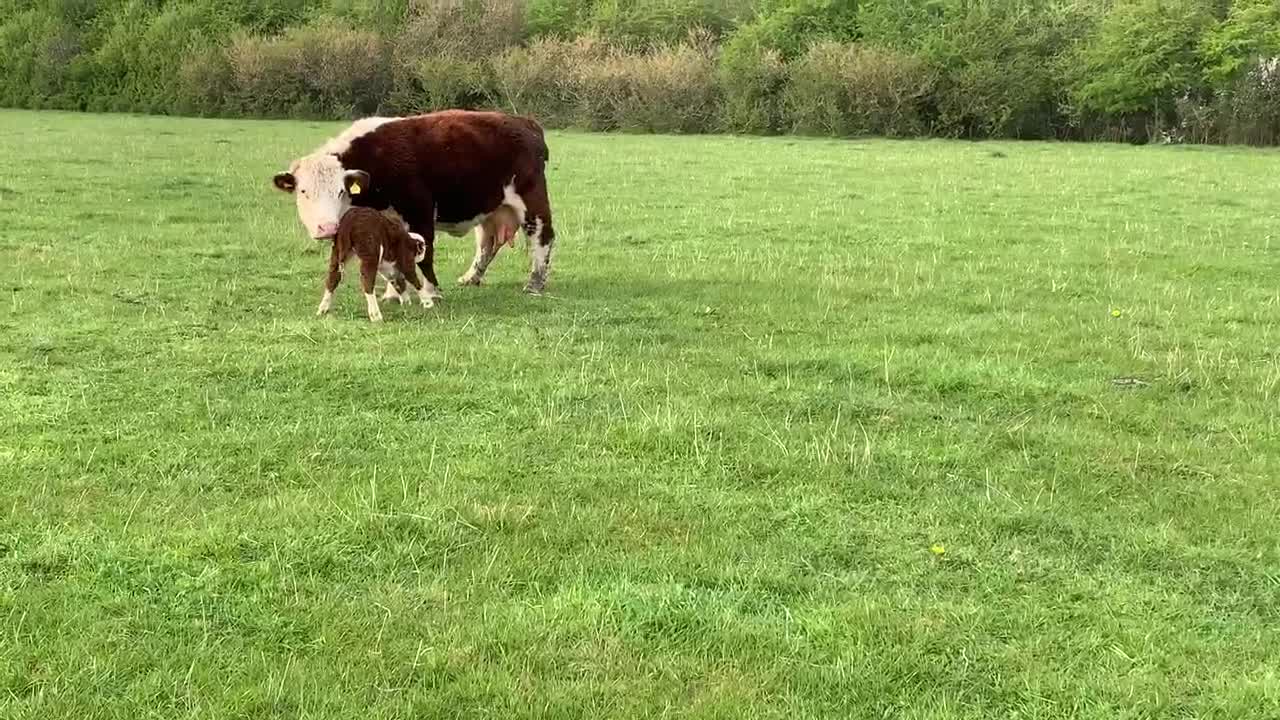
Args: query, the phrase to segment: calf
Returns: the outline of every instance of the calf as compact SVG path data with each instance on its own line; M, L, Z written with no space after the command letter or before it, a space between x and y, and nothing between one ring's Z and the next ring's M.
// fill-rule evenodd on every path
M431 307L433 303L427 285L420 276L417 264L426 254L426 241L421 235L408 232L401 223L386 217L378 211L362 207L352 207L343 214L335 234L323 296L316 314L324 315L331 309L334 292L340 281L345 263L355 256L360 262L361 282L370 321L377 322L383 320L377 299L373 292L376 276L380 273L387 277L389 287L403 288L406 281L416 289L423 307Z

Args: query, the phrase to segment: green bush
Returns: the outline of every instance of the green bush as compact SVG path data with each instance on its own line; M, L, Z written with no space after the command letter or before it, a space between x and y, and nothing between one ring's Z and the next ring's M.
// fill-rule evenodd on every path
M1205 80L1215 88L1226 89L1239 79L1256 60L1280 55L1280 5L1273 0L1235 0L1225 18L1207 31L1200 42L1198 53L1203 64Z
M193 52L184 59L178 71L179 100L175 112L188 115L211 116L227 115L234 116L246 114L246 110L235 101L236 89L234 72L227 52L213 51L209 52Z
M721 90L721 128L730 132L769 134L783 131L782 97L787 83L787 70L778 51L764 47L754 33L740 33L732 38L723 48L719 59L718 80Z
M5 103L15 105L43 109L78 110L87 109L93 72L84 50L86 37L82 28L76 25L78 14L68 7L67 12L53 13L31 10L9 17L0 31L0 61L4 69L3 76Z
M342 27L332 22L291 30L281 37L268 39L243 36L236 37L227 51L232 81L232 103L250 113L269 116L322 117L346 117L375 113L389 88L388 54L381 39L375 33Z
M1197 0L1118 0L1102 20L1097 32L1079 50L1071 95L1080 110L1131 120L1146 127L1150 135L1175 123L1175 100L1188 92L1197 93L1201 90L1203 73L1198 62L1197 46L1199 37L1210 27L1213 20L1208 3Z
M688 42L643 53L613 52L603 59L581 65L573 75L577 98L575 124L592 129L682 133L708 132L714 127L717 103L716 62L705 45Z
M857 3L852 0L767 0L755 20L741 28L738 32L751 37L750 42L777 51L788 61L802 56L811 45L824 40L850 42L858 38Z
M166 113L177 112L190 105L182 73L173 60L219 54L218 41L234 27L224 23L212 3L174 3L155 14L149 3L135 0L120 6L112 17L101 44L92 56L95 73L92 93L96 100L107 105L106 109Z
M528 16L529 30L534 37L567 40L582 35L596 3L592 0L528 0Z
M706 32L717 38L726 34L742 20L750 15L750 3L745 0L605 0L596 4L586 24L587 31L621 47L643 49L653 46L679 43L689 32L696 30Z
M1063 72L1072 48L1091 32L1097 17L1096 2L1026 2L1019 0L939 0L930 3L868 2L860 9L858 17L864 41L918 54L934 69L938 82L931 102L930 125L936 135L968 137L1046 137L1056 135L1064 120L1061 110L1065 103Z
M718 37L723 36L751 17L755 4L754 0L529 0L529 28L535 36L568 39L584 35L599 37L617 46L636 50L679 43L691 30L700 29Z
M582 89L577 79L583 67L601 62L609 56L610 50L595 37L585 36L572 41L567 41L547 38L536 40L527 47L511 48L495 59L493 75L498 107L514 113L531 115L549 127L565 127L575 124L581 117Z
M472 108L492 104L496 96L491 80L493 60L522 41L527 31L524 3L520 0L410 0L407 21L391 42L394 48L391 62L392 90L385 104L390 111L406 113L453 107Z
M929 68L918 58L895 51L871 46L824 43L815 46L792 66L789 85L785 93L785 108L792 129L802 133L839 136L869 134L905 137L919 134L925 130L920 111L921 106L932 90L935 80Z
M1230 142L1263 145L1280 145L1280 55L1256 61L1252 68L1242 74L1232 87L1224 93L1220 108L1223 118L1221 122L1223 139Z
M416 58L407 69L408 76L401 75L400 84L397 91L390 100L389 109L396 114L413 114L451 108L472 109L488 107L493 104L496 93L493 88L491 66L481 61L442 54Z

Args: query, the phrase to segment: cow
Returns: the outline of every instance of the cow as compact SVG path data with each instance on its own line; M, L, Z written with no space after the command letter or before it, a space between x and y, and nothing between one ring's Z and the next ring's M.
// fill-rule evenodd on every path
M293 161L288 171L273 176L275 188L295 196L299 219L314 239L333 238L344 212L353 205L397 212L412 231L426 238L426 252L419 265L433 299L442 297L434 267L434 236L437 229L458 237L474 229L477 249L469 270L457 280L460 285L479 285L501 242L511 242L517 225L523 230L531 245L532 265L525 292L541 294L546 287L555 235L545 172L549 156L542 127L534 120L498 112L448 110L401 118L374 117L361 119L310 154ZM395 288L389 284L386 298L394 297Z
M402 224L371 208L351 207L342 217L335 235L326 278L324 293L316 315L325 315L331 309L334 293L341 279L344 266L353 258L359 260L362 289L366 299L368 317L371 322L381 322L382 316L374 290L375 278L380 272L388 279L388 289L404 290L406 282L416 289L423 307L430 307L434 304L416 263L424 258L426 249L425 237L406 231Z

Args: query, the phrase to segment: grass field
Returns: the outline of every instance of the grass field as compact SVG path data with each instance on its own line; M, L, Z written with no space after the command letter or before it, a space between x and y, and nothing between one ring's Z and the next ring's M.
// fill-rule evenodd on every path
M333 317L315 318L326 256L303 236L290 199L272 190L269 176L341 126L0 112L0 705L2 719L99 718L1280 718L1280 153L1226 149L551 134L551 185L560 238L547 298L524 296L525 250L501 252L483 289L451 287L471 259L471 239L441 238L437 258L447 297L436 310L384 305L386 323L370 325L354 282L342 285Z

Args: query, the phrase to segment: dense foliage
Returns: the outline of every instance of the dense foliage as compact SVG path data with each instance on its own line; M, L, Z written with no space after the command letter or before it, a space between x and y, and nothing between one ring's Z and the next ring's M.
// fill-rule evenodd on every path
M0 0L0 106L206 115L340 118L375 112L404 112L449 106L500 108L535 114L549 125L640 131L914 135L1280 143L1280 4L1273 0Z

